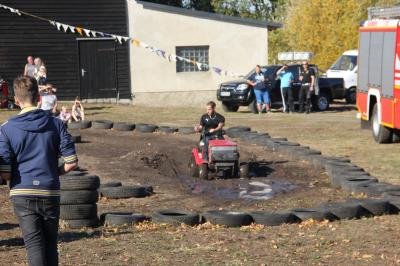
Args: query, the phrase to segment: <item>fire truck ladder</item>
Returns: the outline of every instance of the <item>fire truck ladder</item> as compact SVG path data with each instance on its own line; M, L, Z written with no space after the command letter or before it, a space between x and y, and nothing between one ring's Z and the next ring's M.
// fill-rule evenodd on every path
M400 19L400 6L398 7L392 7L386 8L376 7L372 7L368 8L368 20L377 19Z

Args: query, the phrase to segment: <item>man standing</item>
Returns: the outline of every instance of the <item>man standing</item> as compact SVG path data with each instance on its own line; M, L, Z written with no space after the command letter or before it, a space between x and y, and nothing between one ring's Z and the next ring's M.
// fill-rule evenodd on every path
M217 138L222 135L222 129L225 123L225 118L221 115L215 111L216 106L215 102L211 101L206 104L206 114L202 115L200 119L200 125L196 126L195 129L196 131L200 131L204 130L203 140L204 144L203 155L203 159L208 162L208 140Z
M310 113L311 105L311 97L314 89L315 81L315 73L313 69L310 69L307 61L304 61L302 64L303 69L300 73L300 78L299 78L302 83L302 85L299 92L299 112L301 113L305 111L306 115Z
M267 79L264 74L261 70L261 68L258 64L255 69L255 73L248 78L247 83L253 87L253 89L256 99L257 105L257 109L260 115L262 113L263 105L265 105L266 111L266 112L270 112L270 108L269 104L270 104L269 94L266 83Z
M27 64L25 66L23 75L26 76L30 77L34 77L35 71L35 67L34 60L32 56L28 56L27 59Z
M76 168L78 160L73 142L62 121L35 107L35 102L37 98L38 88L36 79L27 77L19 77L14 80L15 103L20 106L22 110L19 114L11 118L0 127L0 157L5 161L0 164L0 170L3 177L7 177L10 181L10 196L23 236L28 255L29 265L58 265L58 253L57 248L58 228L60 209L59 205L60 189L59 176ZM58 169L58 155L64 156L65 164Z
M294 80L294 78L293 73L292 73L288 71L288 67L285 63L277 72L277 76L280 80L280 84L283 100L284 108L284 112L289 113L295 112L294 111L294 104L293 99L292 84Z

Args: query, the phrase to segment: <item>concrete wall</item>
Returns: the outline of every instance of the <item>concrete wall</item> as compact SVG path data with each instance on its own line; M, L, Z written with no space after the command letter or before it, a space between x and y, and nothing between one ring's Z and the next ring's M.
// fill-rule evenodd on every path
M186 46L209 45L209 61L211 66L215 66L242 75L246 74L257 64L266 64L268 60L268 29L219 21L147 9L140 4L133 0L128 0L128 7L130 36L135 38L147 44L174 54L176 46ZM176 62L170 62L141 47L131 45L130 52L132 91L134 95L133 104L158 105L203 105L207 100L216 100L216 90L220 82L232 80L232 78L220 76L212 71L204 72L176 73Z

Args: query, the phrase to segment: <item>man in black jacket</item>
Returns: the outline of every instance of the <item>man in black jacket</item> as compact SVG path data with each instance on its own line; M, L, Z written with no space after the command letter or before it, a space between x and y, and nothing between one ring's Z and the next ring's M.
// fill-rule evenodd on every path
M302 113L305 111L306 114L309 114L311 109L311 97L313 93L314 89L315 81L315 73L313 69L309 68L308 62L304 61L302 64L303 68L300 74L299 80L302 82L302 85L299 92L299 112Z

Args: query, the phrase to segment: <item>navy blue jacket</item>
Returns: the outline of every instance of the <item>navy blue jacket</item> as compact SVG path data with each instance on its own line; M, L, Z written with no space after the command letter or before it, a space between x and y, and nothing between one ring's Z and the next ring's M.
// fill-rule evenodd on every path
M60 184L58 170L58 159L59 155L63 156L66 163L74 163L78 160L72 139L65 126L61 120L51 116L42 110L30 107L23 110L20 114L13 117L1 126L0 131L0 171L4 172L11 171L10 192L10 196L27 196L40 197L59 196Z

